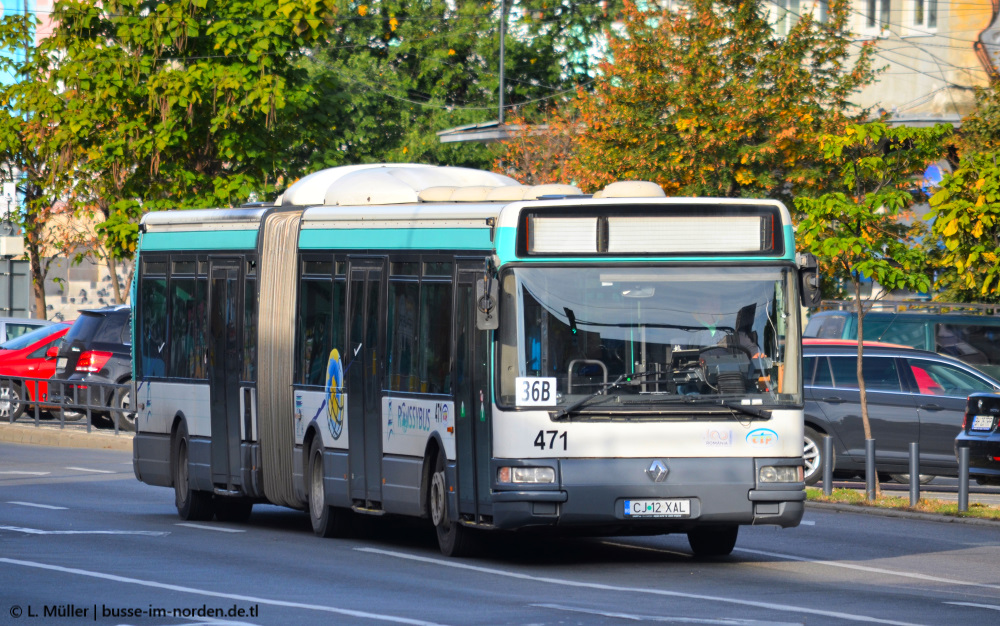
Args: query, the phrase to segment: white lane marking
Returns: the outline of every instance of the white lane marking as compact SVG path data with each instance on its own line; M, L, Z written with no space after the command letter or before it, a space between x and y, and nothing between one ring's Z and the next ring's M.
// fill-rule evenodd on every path
M115 530L46 530L29 528L12 526L0 526L0 530L6 530L28 534L41 535L131 535L154 536L164 536L169 534L168 532L158 531Z
M814 521L801 520L799 525L814 526L815 526L816 522Z
M673 591L653 588L629 587L532 575L513 571L471 565L442 559L426 557L405 553L379 549L378 548L354 548L358 551L425 563L497 576L569 587L591 589L621 593L633 593L698 600L761 608L770 610L815 615L853 621L900 626L913 626L912 622L904 622L848 613L751 600L743 600L729 597Z
M14 565L83 576L116 582L210 597L221 598L242 602L261 604L280 607L324 612L358 618L370 619L417 626L441 626L437 623L384 614L365 612L329 606L309 604L236 594L217 592L201 589L109 574L36 562L0 557L0 562Z
M58 506L27 502L19 501L9 501L8 504L12 504L17 505L31 507L54 510L67 510L67 507Z
M0 474L9 475L21 475L40 476L49 475L51 472L33 471L27 471L10 470L6 471L0 471Z
M752 626L756 624L767 624L767 626L795 626L799 623L787 623L770 621L764 622L752 620L733 618L716 618L668 617L592 610L555 604L531 604L532 607L544 608L604 617L636 621L646 621L666 623L703 624L722 626Z
M734 551L796 561L873 573L890 575L938 583L986 588L1000 591L1000 585L973 582L964 580L951 579L916 573L906 572L833 561L819 560L791 555L743 548L735 548Z
M232 533L243 533L247 531L240 529L233 529L215 526L206 525L182 522L174 525L200 529Z
M966 602L945 602L945 604L959 606L971 607L976 608L983 608L998 611L1000 611L1000 606L976 603Z
M114 471L89 468L79 467L66 467L65 469L77 471L96 473L112 474L117 473Z

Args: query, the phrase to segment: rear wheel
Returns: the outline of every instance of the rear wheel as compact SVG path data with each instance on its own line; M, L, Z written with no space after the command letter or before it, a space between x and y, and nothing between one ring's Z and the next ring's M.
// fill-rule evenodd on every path
M132 411L130 389L128 388L123 388L115 391L112 397L112 407L111 416L120 431L125 431L132 432L136 430L135 422L136 414Z
M807 485L814 485L821 479L823 471L823 436L807 425L804 430L804 448L803 452L804 466L804 480ZM835 452L831 460L832 465L835 461Z
M692 530L687 533L690 546L696 557L718 557L730 555L734 548L738 534L739 526L725 526L721 527L705 527Z
M435 458L434 470L430 479L430 487L428 491L428 510L435 528L440 549L443 554L450 557L459 557L468 556L475 551L473 530L463 526L456 520L451 520L448 515L447 498L448 491L447 478L445 470L445 458L443 452L438 452Z
M323 449L321 439L317 436L313 441L310 447L308 467L308 495L310 519L314 532L318 536L326 538L344 536L349 533L351 511L326 504L324 476Z
M25 411L25 405L23 401L20 387L16 382L10 381L2 381L0 384L0 419L7 421L13 421L18 419Z
M187 427L183 422L179 427L172 442L172 474L175 492L175 503L179 516L186 521L204 521L209 520L214 516L213 495L207 492L195 490L190 487L189 464L189 441Z

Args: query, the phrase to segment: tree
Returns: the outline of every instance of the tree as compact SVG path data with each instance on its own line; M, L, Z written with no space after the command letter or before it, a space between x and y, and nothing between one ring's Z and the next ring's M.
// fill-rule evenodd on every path
M830 2L828 22L816 23L808 13L784 36L777 34L768 20L765 2L758 0L737 3L708 0L691 0L672 10L641 9L635 1L626 2L619 28L608 33L609 50L592 93L581 89L572 108L579 110L581 131L571 160L572 177L589 191L619 179L655 180L671 194L740 197L777 197L788 202L799 190L823 185L827 177L816 148L818 135L838 132L850 121L865 118L867 110L849 112L851 96L874 78L871 44L856 46L850 35L850 3L844 0Z
M795 199L796 208L805 216L796 226L799 245L819 258L825 268L849 283L853 288L858 325L857 373L865 439L872 439L862 366L865 302L881 297L874 292L867 298L862 295L862 281L874 281L887 290L928 291L931 283L926 270L924 252L916 243L917 237L923 233L922 224L906 212L913 201L913 177L939 158L944 150L943 142L951 133L950 125L939 125L932 128L890 127L880 121L863 125L850 125L842 135L825 136L822 141L822 156L839 171L838 189L816 197L801 196Z

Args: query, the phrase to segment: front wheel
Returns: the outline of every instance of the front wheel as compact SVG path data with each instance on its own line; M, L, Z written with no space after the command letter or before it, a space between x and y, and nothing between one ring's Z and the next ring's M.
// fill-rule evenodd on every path
M738 534L739 526L724 526L722 527L705 527L692 530L687 533L690 546L696 557L720 557L729 555L734 549Z
M804 481L806 485L814 485L821 479L823 471L823 437L826 435L821 435L813 429L807 426L804 430L804 448L803 452L804 468ZM835 452L830 461L833 466L835 459Z
M328 538L348 535L350 526L350 511L326 504L324 476L323 449L321 438L317 436L312 442L308 459L308 499L310 519L314 533L319 537Z
M172 475L175 492L175 503L179 516L186 521L204 521L211 520L214 515L213 497L211 493L192 489L190 485L189 464L189 444L188 431L186 425L182 423L175 434L172 444Z
M435 528L440 550L445 556L454 557L469 556L475 550L473 531L463 526L456 520L451 520L448 515L447 498L448 492L444 453L439 451L435 458L434 470L431 476L430 485L428 492L428 509Z
M0 419L7 421L16 421L25 411L25 405L22 399L20 387L17 383L10 381L2 381L0 384Z

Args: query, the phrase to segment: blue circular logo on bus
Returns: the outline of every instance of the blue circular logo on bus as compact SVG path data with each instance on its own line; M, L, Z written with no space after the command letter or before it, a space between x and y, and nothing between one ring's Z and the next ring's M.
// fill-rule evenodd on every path
M344 376L338 349L333 349L330 354L328 362L326 381L325 385L328 419L331 434L335 440L340 437L343 428L344 388L343 380Z

